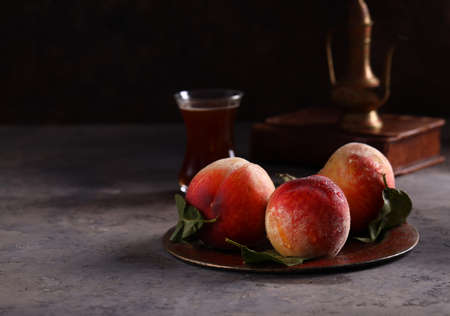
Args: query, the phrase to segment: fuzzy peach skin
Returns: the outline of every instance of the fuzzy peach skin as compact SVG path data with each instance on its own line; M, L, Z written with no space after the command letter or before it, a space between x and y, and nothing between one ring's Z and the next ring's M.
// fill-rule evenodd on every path
M314 258L324 256L336 256L346 242L350 227L350 216L348 203L341 189L329 179L323 176L315 175L297 179L285 183L278 187L272 195L267 206L265 222L267 236L276 251L285 256L296 256L304 258Z
M388 186L394 188L395 186L395 180L393 170L391 165L387 158L378 150L368 145L361 143L348 143L337 150L332 155L319 174L326 176L335 182L343 191L346 197L350 207L351 221L351 234L359 234L365 232L369 224L379 213L383 203L382 196L382 191L385 187L382 175L385 174Z
M205 224L199 232L199 237L206 245L216 248L228 249L233 247L225 242L225 237L249 246L255 246L265 241L265 230L264 226L265 212L268 200L275 188L271 179L265 170L259 166L241 158L233 157L215 161L204 168L196 174L189 185L186 195L187 202L199 209L205 219L217 218L216 222Z

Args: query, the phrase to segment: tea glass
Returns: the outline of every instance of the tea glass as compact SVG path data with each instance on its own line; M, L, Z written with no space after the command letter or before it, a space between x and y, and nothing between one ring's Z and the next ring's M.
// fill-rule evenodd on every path
M210 163L219 159L235 156L233 137L233 129L236 112L243 96L243 92L237 90L217 89L210 89L206 90L178 91L174 96L183 117L186 131L187 141L184 159L179 175L178 180L181 192L186 192L188 185L197 172Z

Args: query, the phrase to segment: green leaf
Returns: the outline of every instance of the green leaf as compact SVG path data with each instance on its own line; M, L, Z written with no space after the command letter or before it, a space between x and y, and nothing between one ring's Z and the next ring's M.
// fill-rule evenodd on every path
M286 173L280 173L282 174L277 174L278 177L284 182L286 182L297 179L297 177L291 175Z
M259 252L252 250L247 247L227 238L226 237L226 242L231 244L240 248L241 252L241 256L246 264L256 264L268 262L274 262L286 265L287 266L292 266L304 263L305 258L293 257L285 257L279 254L273 250L268 250Z
M178 212L179 218L182 218L183 216L184 210L186 206L186 202L184 198L179 194L175 194L175 201Z
M183 228L184 226L182 222L178 222L173 233L172 234L170 238L171 241L177 240L181 240L182 238Z
M396 189L387 187L386 175L383 175L383 179L385 184L385 189L382 191L383 205L378 216L373 221L369 223L369 237L356 237L354 238L362 242L369 243L377 241L390 229L406 222L406 220L410 213L412 208L412 201L406 192Z
M193 206L188 204L182 196L176 193L175 197L175 201L178 212L179 218L175 229L170 238L171 242L181 242L185 241L196 234L201 228L205 223L211 223L216 221L217 219L205 220L198 209Z
M368 237L354 237L354 239L358 240L364 243L371 243L373 242L372 238Z
M289 174L285 173L279 173L275 175L274 182L275 186L277 187L287 182L297 179L297 178Z

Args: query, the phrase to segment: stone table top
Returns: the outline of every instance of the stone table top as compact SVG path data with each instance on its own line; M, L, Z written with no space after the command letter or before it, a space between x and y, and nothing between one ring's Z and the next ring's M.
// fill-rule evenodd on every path
M173 198L177 189L176 180L184 151L183 125L179 124L147 126L18 127L0 127L0 265L0 315L326 315L450 315L450 161L397 179L397 185L413 196L414 208L409 221L421 234L420 244L410 253L397 260L366 269L323 274L294 274L286 275L242 273L208 269L181 262L166 252L161 243L162 234L177 221ZM237 152L247 155L250 124L239 124L238 129ZM313 169L273 165L262 165L271 173L287 171L299 176L315 173ZM444 154L450 159L450 143L445 141Z

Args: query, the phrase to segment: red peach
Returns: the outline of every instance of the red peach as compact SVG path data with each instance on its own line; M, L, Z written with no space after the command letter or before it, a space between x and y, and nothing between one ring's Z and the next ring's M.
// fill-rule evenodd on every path
M329 179L323 176L315 175L304 178L300 178L285 183L278 187L272 195L267 206L265 223L267 235L274 249L282 255L287 256L296 256L304 258L312 258L324 256L336 256L346 242L350 227L350 218L349 207L344 194L340 188Z
M395 180L393 170L391 165L387 158L378 150L368 145L361 143L348 143L337 150L329 159L319 174L329 177L332 180L342 189L346 197L350 207L351 221L351 234L358 234L364 232L367 228L370 222L377 217L383 204L382 191L385 187L383 179L385 173L388 187L395 187Z
M227 249L233 247L225 242L225 237L249 246L256 246L266 240L264 224L265 212L268 200L275 188L271 179L265 170L259 166L241 158L226 158L213 162L197 173L190 183L186 195L187 202L199 209L205 219L218 219L213 223L204 224L199 233L199 237L206 245L217 248Z

